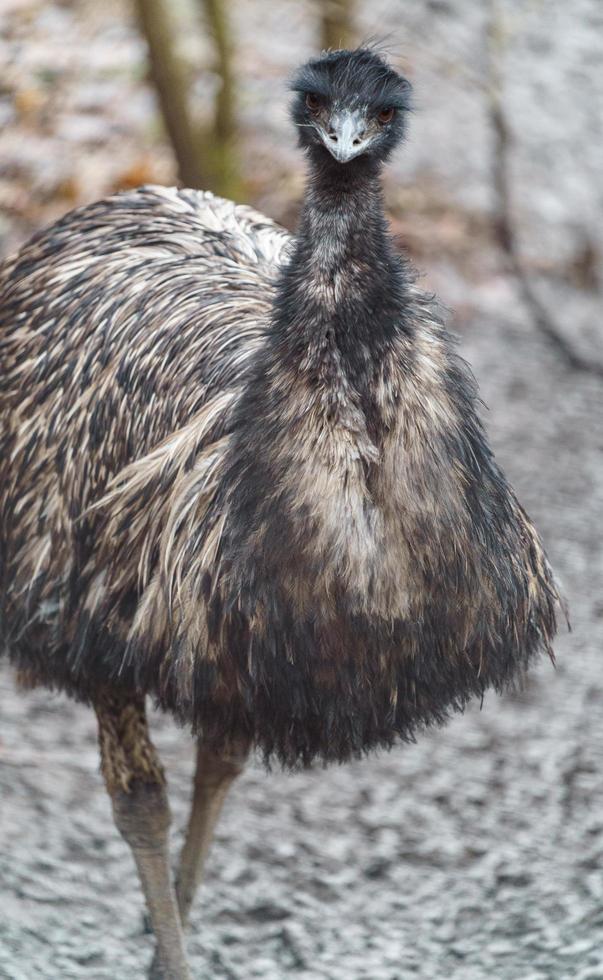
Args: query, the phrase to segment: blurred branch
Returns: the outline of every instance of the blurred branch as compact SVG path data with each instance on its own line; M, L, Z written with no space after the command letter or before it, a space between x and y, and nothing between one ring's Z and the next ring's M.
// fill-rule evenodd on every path
M489 73L487 91L488 114L494 138L492 166L493 185L497 199L497 210L494 227L496 239L506 258L509 269L515 278L523 301L535 326L564 360L570 368L603 377L603 364L589 361L573 348L557 327L549 312L532 286L529 275L522 262L513 217L510 171L510 160L512 137L503 106L500 63L505 41L504 29L496 3L492 3L488 30L488 61Z
M351 48L355 45L353 25L354 0L320 0L321 16L321 47L326 50L330 49Z
M170 7L167 0L135 0L139 23L147 41L152 79L157 91L163 120L177 160L179 176L185 186L212 189L217 193L236 198L241 195L236 158L236 125L234 115L234 87L232 71L232 51L223 0L202 0L201 5L205 21L214 41L216 54L216 70L221 82L216 101L212 124L206 127L198 126L191 111L189 73L177 53L170 16Z

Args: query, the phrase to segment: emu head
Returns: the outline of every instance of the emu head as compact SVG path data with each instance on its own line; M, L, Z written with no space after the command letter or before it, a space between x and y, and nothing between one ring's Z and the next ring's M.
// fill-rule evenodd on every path
M406 114L409 109L410 83L390 67L372 50L360 48L352 51L344 50L333 51L310 61L299 69L290 86L295 95L291 109L293 120L298 128L300 144L313 154L324 155L325 151L340 164L346 164L358 157L371 157L380 162L386 159L404 135Z

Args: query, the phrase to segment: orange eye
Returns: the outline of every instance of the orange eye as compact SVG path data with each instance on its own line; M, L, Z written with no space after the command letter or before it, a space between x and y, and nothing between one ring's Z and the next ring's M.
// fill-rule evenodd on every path
M315 112L320 108L320 100L318 96L314 93L307 93L305 101L307 106L310 111Z
M383 125L389 123L393 118L394 114L394 110L392 107L388 107L381 110L377 117L379 123Z

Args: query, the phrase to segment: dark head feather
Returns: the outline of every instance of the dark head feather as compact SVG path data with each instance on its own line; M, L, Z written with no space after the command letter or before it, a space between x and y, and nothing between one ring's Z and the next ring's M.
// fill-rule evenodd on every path
M296 94L292 106L292 117L299 130L301 145L323 158L325 149L340 163L348 163L360 156L370 156L379 161L385 160L404 136L406 112L410 109L411 84L370 48L331 51L303 65L292 79L291 88ZM341 150L342 141L341 128L342 119L350 132L349 153L341 158L334 153L334 149Z

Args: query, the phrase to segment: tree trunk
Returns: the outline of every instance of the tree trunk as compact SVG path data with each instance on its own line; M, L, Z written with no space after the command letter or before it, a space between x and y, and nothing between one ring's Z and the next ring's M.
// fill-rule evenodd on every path
M139 21L148 45L151 76L157 92L163 120L177 160L179 176L185 186L200 188L208 187L212 179L208 167L204 163L200 136L192 120L188 100L188 79L186 70L176 53L173 35L168 11L162 0L135 0Z
M354 4L353 0L321 0L321 45L323 49L332 49L351 48L355 46L353 24L353 12Z
M216 71L220 78L221 85L216 98L213 127L207 134L206 150L210 163L214 188L226 197L237 199L241 198L241 189L236 148L237 136L235 87L232 70L232 42L223 0L202 0L202 8L207 26L214 43L216 63Z

